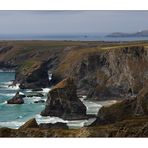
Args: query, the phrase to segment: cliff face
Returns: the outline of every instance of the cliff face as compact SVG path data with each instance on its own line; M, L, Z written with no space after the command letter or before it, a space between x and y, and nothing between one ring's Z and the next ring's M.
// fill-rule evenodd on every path
M49 80L48 75L47 62L36 61L32 61L30 60L25 62L17 68L16 73L16 77L15 81L20 83L20 88L25 89L30 88L32 89L44 87L49 87Z
M16 68L16 82L21 83L20 88L38 88L45 87L49 86L48 76L47 73L48 71L53 74L50 84L54 85L62 80L67 77L74 77L77 85L78 90L86 95L88 99L97 100L111 99L126 98L125 96L132 96L138 93L143 87L145 82L148 78L148 52L147 43L136 43L132 42L127 44L128 43L118 43L76 42L31 42L20 42L0 43L2 50L0 54L0 67L8 68L6 67Z
M92 125L92 126L97 125L104 124L108 124L113 123L127 119L140 116L140 117L148 115L148 80L147 82L144 86L139 92L137 96L133 98L128 98L117 103L107 107L103 107L99 110L97 119L96 120Z
M53 74L56 77L61 77L63 78L67 76L71 75L76 78L77 84L79 89L84 90L88 94L88 98L97 99L101 100L102 99L122 98L124 96L137 94L142 87L143 87L145 82L148 78L148 49L143 46L131 46L127 47L115 48L112 49L108 48L103 50L95 49L86 49L78 51L73 51L70 53L68 53L64 60L60 63L58 67Z

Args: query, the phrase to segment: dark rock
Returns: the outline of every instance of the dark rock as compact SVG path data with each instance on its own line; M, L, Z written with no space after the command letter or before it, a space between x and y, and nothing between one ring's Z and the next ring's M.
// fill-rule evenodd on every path
M8 127L3 127L1 128L0 129L0 137L11 137L12 132L13 134L13 129L7 128Z
M34 103L45 103L45 100L37 100L39 101L34 101Z
M38 128L39 127L37 123L35 118L34 118L32 119L31 119L28 121L23 125L18 129L20 130L30 128Z
M8 46L4 47L0 47L0 54L6 53L6 52L10 51L13 47L14 46Z
M45 96L41 93L34 93L36 94L32 93L26 96L29 97L43 97Z
M32 91L43 91L43 89L41 88L35 88L37 89L32 89Z
M23 97L24 99L25 95L20 95L18 91L15 96L11 99L7 101L7 104L23 104L24 102Z
M117 103L107 107L103 107L99 110L96 121L94 123L93 122L91 126L103 124L108 124L124 120L125 119L132 117L134 115L136 106L136 102L135 99L126 99Z
M137 117L126 120L121 121L113 124L89 127L82 128L73 130L74 129L56 128L58 127L53 128L52 129L50 125L48 129L48 127L43 125L39 128L32 128L16 129L4 128L0 128L0 137L78 137L76 138L81 137L148 137L148 116L143 117L141 116L142 117Z
M42 116L54 116L61 117L65 119L73 118L74 117L76 118L80 116L82 117L86 116L86 108L84 104L78 99L76 92L76 86L73 78L68 78L66 79L65 79L59 83L50 91L48 95L48 99L47 99L45 108L41 113Z
M21 65L20 66L16 71L16 81L20 83L20 86L18 86L22 89L36 89L49 87L48 71L47 66L47 62L45 62L34 60L29 60L31 61L26 61Z
M146 83L141 91L139 91L138 95L134 98L132 98L126 99L117 103L107 107L103 107L99 110L98 114L98 118L97 119L92 125L105 124L113 123L119 121L120 121L131 118L132 117L143 116L147 116L148 114L148 83Z
M147 83L145 83L144 87L140 90L136 98L138 99L136 99L136 103L135 114L138 115L148 115L148 80Z
M144 83L148 77L147 75L148 71L147 69L148 65L148 50L142 46L137 46L131 45L133 46L114 47L116 48L110 47L106 48L106 50L97 50L93 49L90 51L86 50L72 51L66 55L61 63L57 69L53 73L53 79L58 77L63 78L70 76L74 77L77 84L78 89L86 91L88 96L87 99L96 100L106 100L120 98L125 99L127 95L131 96L137 94L141 89L144 85Z
M66 123L59 122L55 123L51 124L53 123L43 123L39 124L39 128L50 129L48 128L55 129L68 129L68 127Z

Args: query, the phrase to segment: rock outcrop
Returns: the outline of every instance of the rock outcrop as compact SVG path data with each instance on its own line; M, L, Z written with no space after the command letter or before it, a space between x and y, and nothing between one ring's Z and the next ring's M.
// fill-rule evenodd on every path
M66 123L56 122L58 123L52 123L54 124L50 123L43 123L39 124L39 127L43 129L68 129L68 127Z
M97 119L92 125L104 124L108 124L120 121L127 119L128 119L139 116L147 116L148 114L148 83L144 85L144 86L139 92L137 96L133 98L126 99L122 101L107 107L103 107L99 110L98 114L98 118Z
M43 97L45 96L41 93L31 93L26 96L28 97Z
M132 118L128 120L126 120L113 124L97 126L81 128L82 129L73 129L55 128L30 128L16 129L4 128L0 128L0 137L78 137L76 138L81 137L148 137L148 118L146 117L135 117L137 118Z
M86 108L84 104L79 100L77 96L76 89L77 89L73 78L67 78L62 81L55 86L53 88L49 93L48 95L48 99L47 99L45 108L41 113L42 116L55 116L60 117L66 119L78 119L84 117L86 114Z
M45 103L45 100L36 100L38 101L34 101L34 103Z
M16 73L16 81L21 84L20 85L19 87L22 89L26 89L25 88L29 89L33 89L45 87L49 87L49 82L47 68L47 64L48 63L39 61L33 60L32 60L24 62L17 70Z
M11 99L7 101L7 104L23 104L24 102L23 98L26 97L24 95L20 95L18 91L15 96Z
M92 100L100 100L117 98L127 98L124 96L132 96L138 93L144 85L145 82L148 78L148 49L143 46L137 46L131 45L129 46L117 47L94 49L95 48L89 49L81 49L78 51L72 51L65 56L64 60L60 64L53 74L53 78L59 77L66 77L70 75L74 77L77 83L78 89L83 90L88 94L88 99L92 98Z
M32 119L31 119L24 124L25 125L20 126L19 130L30 128L38 128L39 127L37 123L35 118L34 118Z

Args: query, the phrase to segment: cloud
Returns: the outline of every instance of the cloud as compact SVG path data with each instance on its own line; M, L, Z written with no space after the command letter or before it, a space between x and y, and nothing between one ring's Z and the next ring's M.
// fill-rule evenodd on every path
M139 30L148 29L148 11L73 11L48 11L50 10L44 11L40 10L36 11L32 10L34 11L0 11L0 21L1 19L0 28L0 33L3 34L48 34L75 33L82 32L86 33L97 32L95 33L102 32L112 32L116 31L133 32Z

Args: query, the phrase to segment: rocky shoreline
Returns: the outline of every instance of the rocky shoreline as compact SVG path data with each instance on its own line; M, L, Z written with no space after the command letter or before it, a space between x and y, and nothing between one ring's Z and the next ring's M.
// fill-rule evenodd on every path
M20 83L19 87L22 89L30 89L39 90L51 86L46 103L45 108L41 113L42 116L54 116L70 120L88 119L90 116L86 115L86 108L85 106L78 97L78 95L86 95L86 99L91 101L118 100L117 102L111 105L103 107L99 110L95 121L87 127L81 128L76 130L67 128L65 124L59 123L53 125L49 124L38 125L34 119L31 120L31 125L27 126L29 121L23 126L26 128L21 128L17 130L6 128L0 128L0 136L17 137L94 137L139 137L148 136L147 126L148 126L148 78L148 42L143 41L139 42L112 43L90 42L53 42L49 41L46 50L36 49L30 50L29 46L27 51L23 50L21 44L17 45L17 43L8 50L4 52L0 53L0 62L1 67L16 67L16 74L14 83ZM23 102L22 96L17 93L15 97L8 101L8 103L13 103L22 104ZM52 74L50 80L48 73ZM67 50L67 47L73 47Z

